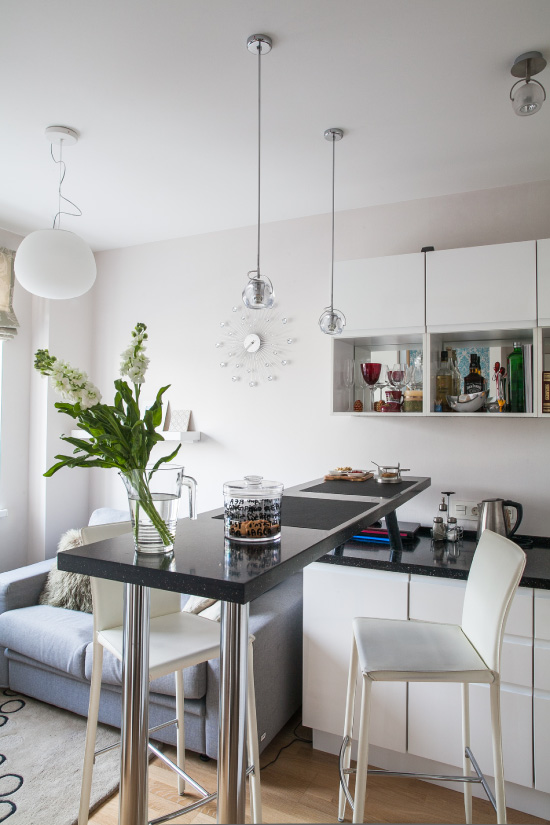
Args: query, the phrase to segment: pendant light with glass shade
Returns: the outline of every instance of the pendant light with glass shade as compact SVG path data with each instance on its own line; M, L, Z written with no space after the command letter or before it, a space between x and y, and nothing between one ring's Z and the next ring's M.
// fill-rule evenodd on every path
M66 169L63 159L63 147L76 144L79 134L74 130L64 126L51 126L46 129L46 137L50 143L50 149L54 162L59 164L60 175L58 189L58 210L53 222L53 228L34 231L25 237L17 251L14 263L15 274L20 284L27 290L37 296L54 299L68 299L80 296L90 289L96 279L96 263L92 251L80 237L72 232L61 229L61 214L78 216L82 214L78 207L62 195L61 191ZM74 207L77 212L63 212L61 208L62 200ZM59 160L55 160L53 153L53 144L59 145Z
M533 75L540 73L546 67L547 62L541 53L537 51L529 51L516 58L511 70L511 75L520 79L511 87L510 97L514 111L519 116L529 116L538 112L546 98L546 93L542 84L538 81L533 79Z
M262 34L255 34L248 37L247 42L247 49L258 56L258 179L257 192L258 196L257 213L257 268L247 272L249 279L242 293L242 299L245 306L250 309L267 309L273 306L275 297L272 283L269 278L261 275L260 266L260 238L261 216L261 62L262 54L266 54L272 49L272 41L269 36Z
M332 249L331 272L331 297L330 306L325 308L319 319L319 325L322 332L329 335L336 335L341 334L346 323L346 319L343 313L339 310L334 308L333 297L334 267L334 234L335 212L335 142L341 140L344 134L343 130L338 128L329 128L324 133L325 139L332 142Z

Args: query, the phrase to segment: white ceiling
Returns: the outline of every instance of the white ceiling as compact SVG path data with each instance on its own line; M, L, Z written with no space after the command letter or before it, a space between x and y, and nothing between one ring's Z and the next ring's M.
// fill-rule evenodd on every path
M95 251L253 224L256 220L257 58L246 50L247 35L264 32L274 39L273 51L263 58L262 218L265 222L330 212L331 146L323 138L324 129L335 126L345 129L345 139L336 145L336 206L339 210L550 179L550 99L538 114L523 119L514 115L509 99L512 60L524 51L540 50L550 62L550 0L197 0L0 0L2 35L0 75L3 79L3 112L0 121L0 226L21 234L50 225L57 208L58 167L51 160L44 130L50 124L68 125L81 132L78 144L63 151L68 168L63 193L79 204L83 218L64 218L62 226L81 234ZM550 93L550 65L539 77Z

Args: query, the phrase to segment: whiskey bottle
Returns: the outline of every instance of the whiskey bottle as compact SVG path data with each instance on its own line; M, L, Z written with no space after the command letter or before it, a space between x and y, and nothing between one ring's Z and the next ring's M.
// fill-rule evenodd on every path
M446 350L441 352L440 356L441 360L441 364L436 376L436 381L435 402L434 411L439 412L452 412L447 400L447 395L453 395L453 376L449 367L448 360L448 353Z
M470 356L470 370L468 375L464 379L464 394L471 394L485 391L485 380L482 375L481 372L479 360L479 355L473 352Z

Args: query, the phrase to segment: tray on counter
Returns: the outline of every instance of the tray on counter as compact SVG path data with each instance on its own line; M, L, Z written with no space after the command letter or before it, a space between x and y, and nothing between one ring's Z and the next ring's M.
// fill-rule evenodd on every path
M374 474L371 472L365 472L364 474L354 473L349 473L327 474L323 477L325 481L334 481L338 480L351 481L357 481L355 482L365 481L372 478Z

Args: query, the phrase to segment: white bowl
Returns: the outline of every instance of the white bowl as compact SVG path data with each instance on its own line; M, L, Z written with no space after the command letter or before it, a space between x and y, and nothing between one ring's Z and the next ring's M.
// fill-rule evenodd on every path
M447 396L447 401L452 410L456 412L476 412L483 406L487 398L488 392L486 391L481 392L456 396Z

